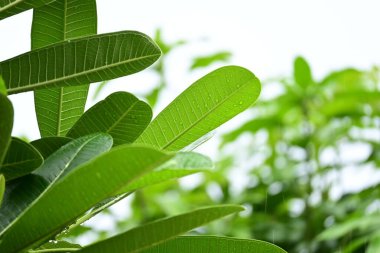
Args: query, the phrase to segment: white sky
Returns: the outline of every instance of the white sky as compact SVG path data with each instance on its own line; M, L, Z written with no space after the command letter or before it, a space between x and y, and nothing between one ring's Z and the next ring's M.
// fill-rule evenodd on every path
M380 1L374 0L245 0L228 1L224 0L196 0L188 1L162 0L158 1L150 0L129 1L123 0L98 0L99 32L111 32L121 30L138 30L152 36L155 29L161 27L166 40L188 39L194 41L193 44L173 53L169 66L172 71L168 76L170 87L167 100L162 103L168 103L182 90L206 72L199 72L189 75L187 69L191 56L227 49L233 51L234 57L231 63L249 68L261 79L291 73L292 61L295 56L301 54L310 61L316 76L320 77L331 70L349 66L367 68L380 62ZM30 36L31 11L0 21L0 61L30 50ZM25 134L32 139L39 137L33 111L32 94L11 96L16 108L15 135ZM141 73L130 77L118 79L111 84L107 92L119 89L123 89L133 92L140 92L150 87L155 80L152 76ZM206 42L200 39L209 38Z

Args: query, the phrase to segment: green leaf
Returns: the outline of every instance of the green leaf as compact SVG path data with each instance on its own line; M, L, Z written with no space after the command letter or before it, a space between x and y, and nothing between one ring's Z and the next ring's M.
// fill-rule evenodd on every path
M32 145L17 138L12 138L9 148L2 165L0 167L0 171L5 177L7 181L9 181L21 177L30 173L39 167L43 162L43 158L39 152Z
M41 6L50 2L55 1L53 0L1 0L0 3L0 20L22 12L27 10Z
M120 193L125 193L137 190L145 187L164 182L170 180L180 178L189 175L201 172L204 170L211 169L213 165L212 161L207 157L200 154L195 153L191 152L183 152L177 154L173 159L164 164L156 170L143 176L139 179L133 182L122 189Z
M298 84L302 87L306 87L307 86L311 83L313 82L313 80L310 67L306 60L305 59L301 57L297 57L294 62L294 78L297 84Z
M116 196L101 202L90 211L77 220L76 223L69 227L67 232L71 231L85 221L88 220L107 208L123 199L129 195L134 191L142 188L167 181L200 172L203 170L212 168L213 165L211 160L207 157L193 152L184 152L182 153L177 153L174 158L160 166L155 170L142 176L124 187L116 194L114 194L119 196Z
M261 90L260 81L249 71L241 67L235 66L227 66L214 71L200 79L183 92L156 117L148 127L136 141L136 143L143 143L151 145L167 150L179 150L187 146L201 137L219 126L246 109L255 102L259 95Z
M11 134L13 126L13 119L14 115L12 103L10 101L6 96L0 93L0 116L1 114L0 123L0 165L2 164L7 152L8 147L11 141Z
M0 174L0 209L1 207L2 201L4 196L5 188L5 180L4 176Z
M123 253L132 252L137 252L164 242L174 238L179 235L212 221L243 210L242 207L234 205L223 205L221 206L217 206L199 209L191 212L163 219L140 226L106 240L98 242L86 247L79 251L81 253L93 253L102 252L100 253L115 252Z
M6 83L9 94L12 94L46 88L72 86L112 79L139 72L152 64L160 57L161 53L159 49L153 41L147 36L141 33L133 31L124 31L87 37L59 43L23 54L0 63L0 75L2 75ZM25 73L20 76L19 73Z
M78 244L74 244L64 241L52 241L43 245L37 249L35 250L29 251L29 253L39 253L58 252L68 252L77 250L81 248L82 247Z
M216 62L224 62L229 61L232 55L230 52L222 51L224 52L220 52L206 56L200 57L193 59L193 62L190 68L192 70L199 68L202 68L207 67Z
M50 187L65 175L82 164L87 162L101 154L109 150L112 146L112 139L109 135L103 134L94 135L83 137L73 141L61 148L47 159L42 166L35 171L33 175L29 175L13 182L7 188L5 195L5 204L0 210L0 231L1 236L9 226L16 221L15 219L21 214L38 198L45 194Z
M13 253L32 248L40 244L72 223L81 215L99 202L113 196L122 188L145 173L154 169L171 158L172 156L150 148L124 145L114 149L83 165L77 168L56 183L42 196L35 202L33 206L27 209L1 238L0 245L0 252L9 253ZM46 216L51 217L46 220Z
M113 137L115 146L128 143L132 143L141 134L151 121L152 113L150 106L144 102L139 100L132 94L125 92L116 92L107 97L106 99L98 103L86 112L78 121L68 133L67 136L74 138L77 138L91 133L102 132L108 133Z
M147 250L141 251L141 253L209 253L213 252L222 253L287 253L279 247L264 241L243 239L225 237L209 236L181 236L154 247Z
M0 94L7 96L7 90L5 84L5 83L2 77L0 75Z
M40 153L44 158L45 159L47 158L56 151L60 148L68 143L73 140L71 138L63 137L45 137L47 138L43 138L36 140L32 141L30 144L34 146Z
M32 49L36 49L67 40L97 34L97 23L96 0L57 0L57 1L34 10L32 29ZM34 95L36 112L40 131L42 137L53 136L64 136L84 112L88 92L89 84L85 84L79 86L45 89L36 91Z

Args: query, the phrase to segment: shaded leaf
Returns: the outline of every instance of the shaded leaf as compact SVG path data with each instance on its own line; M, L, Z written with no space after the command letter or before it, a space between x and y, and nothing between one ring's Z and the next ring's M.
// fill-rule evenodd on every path
M132 229L126 232L83 248L83 249L78 252L85 253L93 253L100 252L104 253L111 252L121 252L119 253L136 252L154 246L174 238L179 235L212 221L243 210L243 207L232 205L223 205L221 206L217 206L199 209L191 212L155 221Z
M1 165L6 155L8 147L11 141L11 134L13 126L13 121L14 115L12 103L10 101L6 96L0 93L0 116L1 114L0 123L0 165Z
M43 162L43 158L39 152L32 145L17 138L12 138L8 151L4 159L3 163L0 167L0 171L5 177L7 181L9 181L21 177L30 173L39 167Z
M115 146L133 142L144 130L148 125L152 117L152 112L150 106L144 102L138 99L132 94L125 92L116 92L107 97L106 99L98 103L86 112L78 121L68 133L67 136L74 138L97 132L102 132L110 134L113 137Z
M249 71L243 68L235 66L229 66L218 69L212 72L200 79L188 88L163 110L152 122L148 127L136 141L138 143L142 143L152 145L167 150L180 150L227 121L246 109L256 101L261 89L260 81Z
M287 253L279 247L264 241L243 239L225 237L209 236L181 236L172 240L171 240L149 249L141 252L142 253L209 253L213 252L224 253Z
M58 0L47 5L41 7L34 10L33 17L31 41L33 50L70 39L97 34L97 23L96 0ZM42 137L53 136L64 136L72 126L84 112L88 92L89 84L77 86L38 90L34 93L36 113L40 132Z
M0 20L22 12L27 10L41 6L50 2L55 1L53 0L1 0L0 3Z
M68 143L73 140L71 138L63 137L45 137L47 138L43 138L32 141L30 144L34 146L40 153L44 158L45 159L47 158L56 151L60 148Z
M77 39L56 44L26 53L6 61L0 63L0 75L2 75L6 83L8 89L8 93L12 94L46 88L72 86L112 79L135 73L144 69L152 64L160 57L161 53L159 49L151 39L145 35L141 33L133 31L124 31L122 32L112 33L93 36ZM20 76L19 73L28 73Z
M42 166L33 173L33 175L29 175L9 184L6 190L4 203L6 204L0 209L0 231L0 235L4 233L7 228L14 222L15 222L17 217L25 211L41 194L45 194L50 187L65 175L80 165L88 161L109 150L112 146L112 140L110 136L103 134L97 134L95 135L87 136L73 141L61 148L47 159Z
M165 162L171 158L171 156L150 148L131 146L120 146L77 168L56 183L42 196L36 201L32 207L27 209L1 238L0 247L0 251L6 253L17 252L36 247L37 246L75 221L75 219L84 213L97 203L116 194L120 189L140 176ZM54 218L46 219L46 215Z

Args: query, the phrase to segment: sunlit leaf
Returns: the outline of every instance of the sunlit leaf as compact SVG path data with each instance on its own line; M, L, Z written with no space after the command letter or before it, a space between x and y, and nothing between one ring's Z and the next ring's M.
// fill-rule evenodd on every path
M148 125L152 117L152 112L150 106L144 102L138 99L132 94L125 92L116 92L107 97L106 99L98 103L86 112L78 121L68 133L67 136L74 138L97 132L102 132L110 134L113 137L115 146L133 142L144 130Z
M161 53L159 49L151 39L142 33L132 31L121 32L105 34L70 40L40 49L29 52L0 63L0 75L2 75L6 83L9 94L12 94L46 88L54 88L72 86L112 79L139 72L152 64L160 57Z
M217 206L199 209L195 211L155 221L132 229L126 232L105 240L96 243L86 247L79 251L82 253L94 253L121 252L119 253L136 252L157 245L173 238L190 230L203 225L209 222L243 210L243 208L239 206L229 205L223 205L221 206Z
M305 59L301 57L297 57L294 62L294 78L297 84L301 86L302 87L306 87L313 82L313 80L310 67L306 60Z
M224 62L229 61L232 55L231 52L222 51L224 52L220 52L206 56L198 57L194 59L193 58L193 62L190 68L192 70L199 68L202 68L207 67L214 63L219 62Z
M227 66L214 71L200 79L192 85L180 95L159 114L136 141L136 143L142 143L152 145L167 150L179 150L187 146L235 116L246 109L256 101L261 89L260 81L249 71L243 68L235 66Z

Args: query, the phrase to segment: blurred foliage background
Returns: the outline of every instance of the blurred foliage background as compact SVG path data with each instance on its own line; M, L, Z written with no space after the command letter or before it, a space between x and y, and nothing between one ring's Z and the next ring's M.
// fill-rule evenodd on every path
M220 139L219 151L214 170L191 178L192 184L186 184L182 181L157 185L135 193L128 200L105 212L101 218L107 217L113 225L95 228L98 233L90 232L87 226L94 226L95 222L79 227L69 236L73 241L85 238L100 238L145 222L200 206L217 203L237 203L246 206L246 211L237 216L204 227L194 233L209 233L265 240L277 244L289 252L302 253L358 252L380 253L380 187L380 174L377 169L380 165L380 70L375 67L369 70L345 69L332 72L319 81L314 78L309 64L303 57L294 59L294 71L287 76L263 81L263 90L261 98L247 113L245 122L223 133ZM165 63L172 50L191 42L179 41L169 44L162 39L160 29L155 37L165 56L151 69L160 79L153 90L143 95L153 108L162 97L162 92L167 86L165 73L170 72ZM194 57L189 71L227 63L232 54L222 51L210 55ZM102 91L103 83L98 85L94 98ZM128 206L124 213L115 209ZM211 136L206 136L200 143L206 141Z

